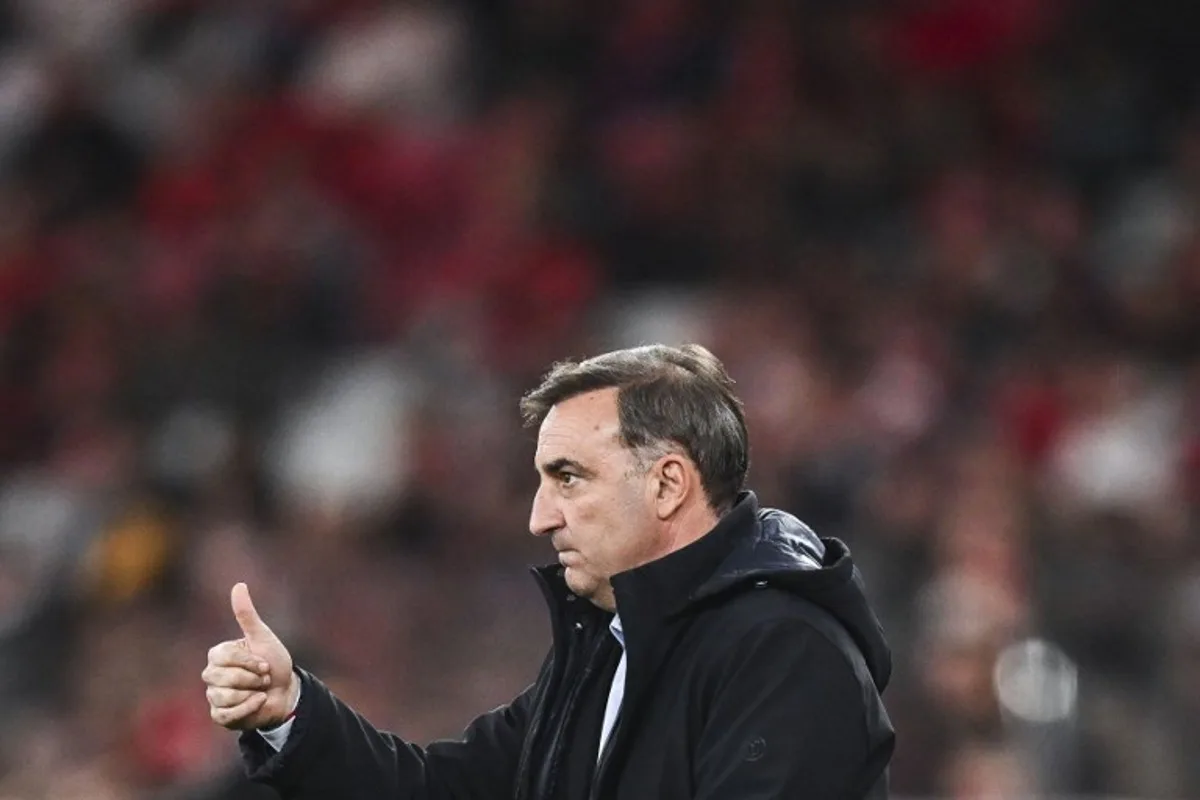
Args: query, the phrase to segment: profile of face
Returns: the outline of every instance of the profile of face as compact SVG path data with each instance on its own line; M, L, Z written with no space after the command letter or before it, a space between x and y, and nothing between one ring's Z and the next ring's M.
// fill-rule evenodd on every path
M693 466L682 456L671 452L648 466L621 442L616 389L605 389L574 396L555 405L541 422L534 462L541 480L531 510L530 529L534 535L549 536L557 552L569 590L605 609L616 610L611 577L661 557L676 545L671 522L687 498L699 489Z

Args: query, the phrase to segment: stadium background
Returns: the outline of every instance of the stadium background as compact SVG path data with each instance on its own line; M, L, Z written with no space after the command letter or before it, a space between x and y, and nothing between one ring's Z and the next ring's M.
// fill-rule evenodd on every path
M378 724L419 740L450 734L530 681L547 636L541 602L523 567L548 555L526 532L533 436L517 426L516 400L552 359L643 341L702 341L727 362L749 407L755 489L855 549L897 652L896 680L886 696L900 737L891 777L898 796L961 798L1067 795L1200 798L1200 85L1200 5L1186 0L812 0L576 2L572 0L8 0L0 6L0 798L67 800L266 798L270 793L238 784L234 739L209 723L199 675L209 645L236 634L226 595L235 580L248 580L262 612L298 656Z

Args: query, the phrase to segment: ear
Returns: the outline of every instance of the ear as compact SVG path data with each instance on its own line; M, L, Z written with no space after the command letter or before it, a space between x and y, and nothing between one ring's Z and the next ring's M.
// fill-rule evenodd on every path
M668 519L678 511L693 493L699 490L698 476L694 467L686 457L676 453L668 453L659 459L651 471L653 478L654 501L657 515L660 520Z

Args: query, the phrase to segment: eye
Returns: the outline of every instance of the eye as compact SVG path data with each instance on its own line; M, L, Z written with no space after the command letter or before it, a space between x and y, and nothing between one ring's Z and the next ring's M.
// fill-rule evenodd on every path
M568 488L577 483L579 479L574 473L564 472L559 475L559 481L561 486Z

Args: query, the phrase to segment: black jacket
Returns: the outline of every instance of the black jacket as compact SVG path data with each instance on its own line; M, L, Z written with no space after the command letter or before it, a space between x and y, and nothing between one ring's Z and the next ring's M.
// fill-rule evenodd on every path
M737 800L792 798L799 800L876 800L887 797L886 770L895 738L879 696L890 675L890 654L845 546L835 539L820 539L796 518L777 510L759 509L754 495L747 492L710 533L685 549L612 579L625 633L628 660L624 700L618 723L592 776L599 733L596 714L580 715L608 691L608 680L596 673L613 664L609 614L570 594L556 566L535 570L550 605L554 643L535 683L511 703L474 720L459 740L437 742L423 748L377 730L303 670L303 692L292 734L282 752L275 755L256 733L243 734L240 742L251 777L271 784L287 799L538 800L567 797L610 798ZM596 723L577 725L582 715Z

